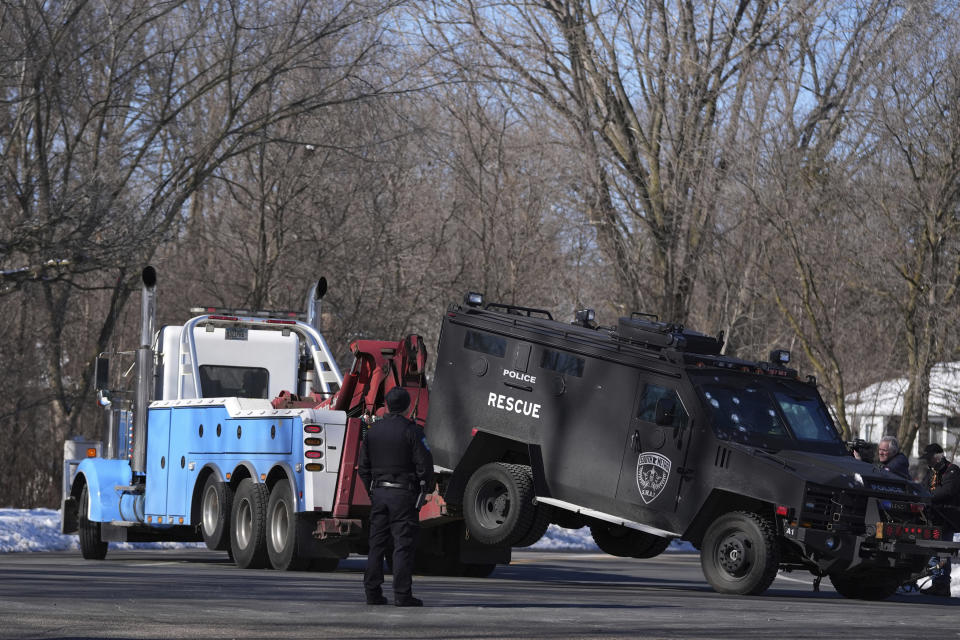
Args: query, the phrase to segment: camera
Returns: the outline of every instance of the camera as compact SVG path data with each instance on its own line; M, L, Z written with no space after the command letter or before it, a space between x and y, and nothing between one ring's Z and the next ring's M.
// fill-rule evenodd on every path
M845 443L847 448L852 454L856 452L861 460L870 463L874 462L876 451L876 445L860 438L856 439Z

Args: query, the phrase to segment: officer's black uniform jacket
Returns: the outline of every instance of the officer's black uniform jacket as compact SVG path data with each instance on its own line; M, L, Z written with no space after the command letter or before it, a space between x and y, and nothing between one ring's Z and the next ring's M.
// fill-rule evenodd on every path
M369 427L360 449L358 464L358 473L369 493L374 481L386 481L407 484L411 490L419 491L421 480L427 493L432 492L434 485L433 460L422 427L400 414L389 414Z
M927 476L927 486L932 494L931 503L936 504L955 506L960 506L960 467L944 458Z

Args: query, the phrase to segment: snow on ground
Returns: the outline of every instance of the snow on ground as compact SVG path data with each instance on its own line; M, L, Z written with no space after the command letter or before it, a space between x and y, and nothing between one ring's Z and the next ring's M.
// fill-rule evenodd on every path
M21 510L17 509L0 509L0 553L71 550L78 549L77 535L60 535L60 516L59 511L48 509ZM551 525L546 535L531 548L537 550L546 550L598 552L587 527L577 530L566 529ZM171 548L195 546L202 546L202 543L183 543L164 542L160 543L111 543L111 547L119 549L150 548ZM687 543L675 542L669 550L691 551L694 549Z

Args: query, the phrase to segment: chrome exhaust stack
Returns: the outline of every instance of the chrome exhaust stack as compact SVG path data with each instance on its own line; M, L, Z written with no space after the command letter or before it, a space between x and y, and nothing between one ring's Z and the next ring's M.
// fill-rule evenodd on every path
M157 273L153 267L147 266L142 270L141 319L141 343L137 351L137 380L134 410L134 427L133 454L131 466L134 473L146 473L147 412L151 399L154 376L154 354L152 348L152 343L156 325L156 291Z
M327 281L325 277L321 277L313 286L309 292L306 306L307 308L307 324L311 325L313 328L322 333L321 326L321 301L327 290Z

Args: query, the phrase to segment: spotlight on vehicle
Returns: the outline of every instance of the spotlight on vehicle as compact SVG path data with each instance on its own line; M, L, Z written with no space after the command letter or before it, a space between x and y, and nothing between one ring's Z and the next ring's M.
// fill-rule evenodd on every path
M464 297L464 302L467 306L474 307L481 307L483 304L483 294L475 292L468 292Z
M589 328L592 327L595 319L595 311L588 308L575 311L575 319L574 324Z
M787 365L790 361L790 351L782 349L778 349L770 352L770 362L777 364Z

